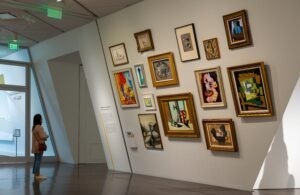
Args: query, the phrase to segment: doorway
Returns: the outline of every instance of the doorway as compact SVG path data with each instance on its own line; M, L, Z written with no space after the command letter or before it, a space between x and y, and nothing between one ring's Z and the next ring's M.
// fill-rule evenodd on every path
M75 164L94 163L104 163L106 162L103 148L98 127L95 116L84 72L84 66L82 64L79 52L74 52L48 61L49 68L56 94L57 100L58 101L68 141Z

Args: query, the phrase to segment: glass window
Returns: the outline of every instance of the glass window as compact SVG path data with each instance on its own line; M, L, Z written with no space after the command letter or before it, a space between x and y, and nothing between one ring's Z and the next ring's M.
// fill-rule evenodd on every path
M25 127L25 92L12 91L8 91L0 90L0 149L0 156L7 156L12 157L16 156L20 157L21 156L25 156L25 134L26 136Z
M11 85L25 86L26 84L26 67L24 66L16 66L10 65L0 64L0 84Z
M32 128L33 123L33 119L34 115L38 113L42 115L43 120L43 124L42 125L47 134L49 135L48 125L48 121L46 119L43 111L42 106L37 88L35 79L33 74L31 70L31 121L30 123ZM47 146L47 151L44 152L44 156L55 156L52 143L50 136L46 142ZM31 136L30 141L32 138ZM31 155L33 155L32 153Z

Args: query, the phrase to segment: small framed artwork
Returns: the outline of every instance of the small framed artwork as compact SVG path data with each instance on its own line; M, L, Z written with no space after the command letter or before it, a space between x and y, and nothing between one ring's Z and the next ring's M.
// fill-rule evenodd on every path
M145 111L154 110L156 110L155 102L154 97L154 95L152 94L143 94L142 97L144 105L144 107Z
M220 52L217 38L211 38L213 39L204 40L203 43L206 55L206 59L209 60L217 59L220 58Z
M152 37L151 30L149 29L143 31L135 33L134 34L135 40L136 38L137 48L138 52L143 52L151 50L154 50L154 46Z
M183 93L181 94L177 94L158 96L157 99L161 116L165 134L166 136L175 137L186 137L195 138L200 137L200 134L198 126L197 118L194 106L193 97L191 93Z
M192 24L194 23L183 26L182 26L175 28L175 32L181 60L182 62L194 60L199 59L200 57L195 31L194 24Z
M236 12L226 15L223 16L223 19L225 27L228 44L229 49L233 49L242 47L247 46L252 44L252 40L251 36L250 31L247 14L246 10L242 10L237 12Z
M141 128L142 133L145 147L147 149L152 149L163 150L163 146L160 134L159 127L157 121L156 114L154 113L152 114L138 114L139 121Z
M204 130L207 149L215 151L221 151L236 152L238 151L238 147L235 130L234 124L232 120L233 119L203 119L202 121Z
M228 73L235 107L236 112L237 116L246 116L244 117L253 116L270 116L273 114L271 98L270 97L269 87L268 80L264 64L263 62L258 62L256 63L230 67L227 68Z
M195 73L196 81L201 102L201 106L204 107L222 107L226 106L226 100L223 85L220 66L215 68L200 70L196 70Z
M131 68L127 68L127 69L118 70L113 72L116 86L119 97L120 104L122 108L135 107L139 107L138 97L136 91L134 84L133 76L132 75Z
M129 63L126 51L125 44L123 43L119 43L121 44L114 45L109 47L111 56L112 58L113 65L116 66L120 65L127 64Z
M147 84L145 76L144 68L143 64L137 64L139 65L134 65L134 69L137 77L138 84L140 88L145 87L147 87Z
M166 86L171 85L175 85L179 84L176 67L175 64L173 53L169 52L153 56L148 57L148 62L151 75L152 79L153 86L156 87Z

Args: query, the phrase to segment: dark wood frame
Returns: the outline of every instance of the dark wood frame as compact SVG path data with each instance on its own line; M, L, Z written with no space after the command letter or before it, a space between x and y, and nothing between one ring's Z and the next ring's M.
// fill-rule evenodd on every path
M243 10L239 11L229 14L223 16L224 25L225 27L228 45L229 49L233 49L242 47L250 45L252 45L252 38L251 36L249 24L246 10ZM241 37L237 35L236 36L237 38L235 39L242 39L240 40L233 40L233 35L231 30L230 29L230 24L232 21L236 21L237 20L242 20L243 34L243 36Z
M273 115L272 103L270 95L267 74L265 68L264 62L258 62L256 63L248 64L244 65L229 67L227 69L231 87L232 94L234 101L235 108L237 116L245 117L258 116L269 116ZM244 86L239 82L244 78L243 83L247 83L247 79L252 79L256 82L254 87L251 83L247 87L251 92L256 89L257 94L262 94L258 97L250 97L249 95L247 99L246 94L241 86ZM260 104L254 104L250 102L256 101L260 101ZM263 107L264 106L267 108L263 109ZM260 82L258 86L257 82ZM257 89L257 86L261 88Z
M198 47L197 39L195 31L195 28L193 23L189 24L175 28L175 31L178 48L180 54L180 58L182 62L185 62L200 59L200 55ZM190 33L190 41L192 44L193 49L190 51L184 51L184 47L182 41L182 40L180 37L180 36L184 35L179 32L185 29L186 33ZM185 57L184 55L191 55Z
M146 30L140 32L134 33L134 36L136 40L137 46L137 48L138 52L142 52L141 53L146 51L153 50L154 50L154 45L151 31L150 29L146 29ZM140 41L141 36L143 36L146 35L148 37L147 42L149 42L150 45L147 47L143 48L141 45L139 39Z

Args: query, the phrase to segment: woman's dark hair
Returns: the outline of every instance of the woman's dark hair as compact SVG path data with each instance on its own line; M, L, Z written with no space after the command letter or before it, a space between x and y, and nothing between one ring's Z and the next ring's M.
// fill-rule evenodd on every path
M40 114L36 114L33 119L33 124L32 131L36 125L41 125L42 123L42 116Z

